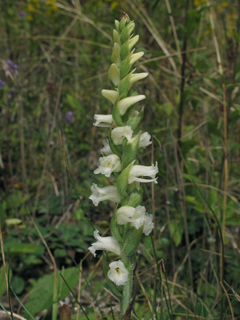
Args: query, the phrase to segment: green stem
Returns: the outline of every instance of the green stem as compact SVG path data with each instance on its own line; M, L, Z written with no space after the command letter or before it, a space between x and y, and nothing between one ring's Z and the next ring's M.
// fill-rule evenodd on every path
M132 292L133 276L133 270L130 268L128 269L129 273L128 278L128 282L124 285L123 292L123 298L122 298L120 303L121 311L121 315L123 316L128 308L130 304L132 296Z

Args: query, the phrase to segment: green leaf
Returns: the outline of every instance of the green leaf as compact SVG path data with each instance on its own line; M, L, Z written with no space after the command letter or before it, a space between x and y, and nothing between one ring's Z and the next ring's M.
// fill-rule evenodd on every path
M193 140L189 140L187 141L183 141L181 146L181 150L183 155L184 158L188 152L196 145L196 142Z
M23 278L19 276L17 276L17 275L13 277L11 284L11 286L13 290L16 294L21 294L24 288L25 284L25 282Z
M182 223L178 220L171 220L170 225L169 223L169 228L171 236L173 239L176 246L178 246L180 243L182 238L183 232L183 228Z
M54 273L41 278L34 284L32 290L29 295L29 298L26 304L26 309L34 316L43 310L48 309L52 306L53 302ZM77 268L67 268L69 269L62 270L61 273L71 289L75 287L79 278L79 272ZM67 286L58 273L58 299L61 300L65 298L69 293L70 291ZM24 316L27 320L31 319L26 311Z
M17 242L17 243L12 244L7 251L8 253L15 254L31 254L35 253L38 249L38 246L36 245L31 244L27 243L21 243Z

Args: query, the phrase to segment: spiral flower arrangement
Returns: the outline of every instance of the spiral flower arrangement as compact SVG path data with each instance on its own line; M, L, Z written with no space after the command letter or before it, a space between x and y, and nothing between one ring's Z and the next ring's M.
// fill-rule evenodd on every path
M136 73L133 64L143 56L143 52L134 53L134 47L139 39L138 35L133 36L133 31L135 27L135 23L129 19L128 15L124 14L120 21L115 20L115 28L113 32L113 48L111 58L112 63L108 75L115 89L111 90L102 90L102 95L113 104L112 114L108 115L95 114L95 126L109 128L109 137L103 141L102 155L99 159L99 166L93 173L102 174L109 178L114 178L115 184L100 188L94 183L91 188L92 193L90 197L96 207L100 201L109 200L117 204L111 219L111 237L101 237L98 230L94 231L95 242L88 248L95 257L97 250L106 250L114 253L121 259L113 262L108 265L104 259L104 271L109 288L120 300L121 314L124 315L132 299L132 290L133 274L136 264L136 252L143 234L148 237L154 227L152 215L147 213L145 207L141 205L143 192L140 183L156 182L158 170L157 164L149 166L138 165L137 154L139 148L145 148L151 144L151 138L149 134L140 130L140 124L143 117L144 110L138 111L134 109L137 103L145 99L145 95L138 95L130 89L134 83L148 76L148 73Z

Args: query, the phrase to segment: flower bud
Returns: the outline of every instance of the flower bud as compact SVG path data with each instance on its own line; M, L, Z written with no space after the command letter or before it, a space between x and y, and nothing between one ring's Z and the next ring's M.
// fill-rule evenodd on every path
M135 36L128 41L129 50L131 51L135 45L138 41L139 39L139 35L137 35Z
M107 99L113 103L111 104L115 104L115 103L119 97L119 93L115 90L107 90L103 89L101 92L102 95Z
M120 82L120 72L116 64L114 63L110 66L109 73L109 78L113 83L116 86L118 86Z
M121 61L120 56L120 48L118 44L116 43L114 43L113 49L111 57L111 61L117 65L118 66L120 66Z
M120 47L121 46L120 37L118 32L115 28L113 31L113 43L117 43Z
M117 20L115 20L115 27L117 31L118 33L119 31L119 21Z
M117 107L119 111L120 115L124 115L129 107L134 104L146 98L146 96L144 95L138 95L136 96L128 97L123 99L118 102Z
M144 55L144 52L137 52L139 53L132 54L130 58L130 64L131 66Z
M130 87L137 81L141 80L142 79L143 79L148 76L148 73L137 73L135 74L131 74L130 77Z

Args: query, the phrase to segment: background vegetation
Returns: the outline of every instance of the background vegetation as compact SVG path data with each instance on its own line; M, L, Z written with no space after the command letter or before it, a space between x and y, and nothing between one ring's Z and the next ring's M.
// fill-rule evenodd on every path
M147 165L158 160L159 168L158 186L146 186L145 205L155 216L154 249L150 238L146 238L140 248L135 280L136 299L133 319L239 319L240 302L239 291L240 214L239 197L240 171L239 110L239 84L240 72L239 55L240 1L192 0L127 0L123 1L103 0L73 1L2 0L0 14L1 45L0 62L0 215L5 258L11 287L10 291L13 311L18 311L20 299L34 318L40 312L40 319L55 319L59 301L67 297L66 303L72 310L72 319L112 318L111 309L118 314L118 304L104 288L105 284L101 263L101 255L96 259L88 255L88 246L93 240L93 230L85 211L97 229L108 232L109 220L114 207L105 202L95 208L89 199L91 183L106 185L105 177L94 175L103 138L102 131L92 126L93 114L110 114L110 106L100 94L102 88L112 88L107 74L110 65L111 37L114 20L121 18L118 9L124 10L136 24L135 32L141 36L137 48L146 53L137 66L139 72L147 71L150 75L137 87L146 95L144 127L153 137L154 149L142 150L140 162ZM0 270L0 286L1 306L9 310L5 289L4 271L3 266ZM75 301L73 293L79 298L86 316ZM60 270L72 291L69 296L69 289L57 270ZM63 153L68 161L71 184ZM25 310L25 318L31 318ZM160 269L155 267L159 260Z

